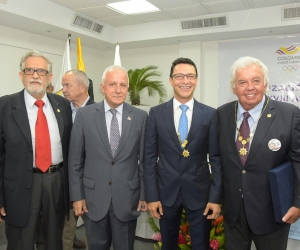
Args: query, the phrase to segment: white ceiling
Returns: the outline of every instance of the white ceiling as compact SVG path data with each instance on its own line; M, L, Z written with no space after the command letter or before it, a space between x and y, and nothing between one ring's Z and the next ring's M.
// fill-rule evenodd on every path
M66 40L67 34L72 32L72 37L81 37L83 45L102 50L113 50L118 41L123 49L130 48L165 45L193 41L205 41L222 40L273 35L300 34L300 18L296 22L299 26L295 26L295 22L291 24L285 21L285 23L280 22L280 13L276 13L279 17L275 19L274 25L259 25L272 17L272 13L268 13L269 7L282 6L288 5L295 6L299 6L300 0L147 0L162 11L142 14L125 15L108 8L105 4L116 2L120 0L0 0L0 25L9 27L61 40ZM184 33L179 28L179 23L180 19L191 19L194 17L210 17L221 13L231 14L229 21L229 26L226 31L218 29L211 29L207 31L191 31ZM76 28L70 25L72 17L77 13L97 21L104 26L102 34L97 34ZM254 17L250 23L253 23L253 28L238 27L239 21L244 18L244 13L250 14L257 13L263 13ZM51 18L45 17L51 12ZM236 18L233 22L232 16ZM46 9L41 9L44 5ZM64 14L65 18L61 18Z
M147 0L162 11L142 14L128 15L122 14L110 9L105 4L122 1L120 0L49 0L51 1L71 9L79 13L115 27L122 26L169 20L176 19L188 18L211 14L216 14L251 9L295 3L299 3L300 0Z

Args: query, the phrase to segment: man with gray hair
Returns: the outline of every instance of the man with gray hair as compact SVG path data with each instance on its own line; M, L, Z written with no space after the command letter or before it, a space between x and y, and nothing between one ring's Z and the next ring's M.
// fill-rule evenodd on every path
M70 145L69 164L70 196L76 216L85 214L85 221L89 250L109 250L112 242L114 250L133 250L137 219L141 211L147 211L144 194L143 169L144 145L145 129L147 118L147 113L128 104L124 103L128 92L129 82L127 72L123 67L114 65L107 68L103 74L101 88L105 96L105 100L101 102L78 109L72 131Z
M250 57L240 57L231 67L231 88L238 100L225 104L217 109L219 133L219 145L220 149L224 192L224 204L223 208L225 224L226 249L235 250L250 250L252 239L258 250L264 249L281 250L286 249L290 224L295 222L300 216L300 115L299 108L291 104L274 101L265 95L269 82L268 69L260 60ZM268 172L287 161L291 161L294 171L294 196L292 205L282 219L282 223L276 222L272 202Z
M6 236L8 241L7 250L34 250L36 227L41 217L43 221L42 226L46 250L62 250L62 232L65 215L69 208L68 181L68 152L70 135L72 124L70 104L66 99L60 96L45 92L52 79L52 63L48 57L37 51L30 51L21 57L19 75L25 89L18 93L1 97L0 102L0 213L6 224Z
M75 69L71 70L66 72L62 79L62 85L63 87L62 92L66 99L70 101L72 112L72 118L73 123L78 109L79 108L95 103L88 95L88 87L89 81L87 75L83 71ZM85 242L78 239L75 234L78 217L74 213L73 209L71 204L71 208L69 216L66 217L63 233L63 250L73 250L73 248L85 248L86 246Z

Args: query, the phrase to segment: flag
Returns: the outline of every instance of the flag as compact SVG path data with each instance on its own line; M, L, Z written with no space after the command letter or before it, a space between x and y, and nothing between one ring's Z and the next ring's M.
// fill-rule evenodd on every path
M118 44L116 45L115 54L114 65L116 65L121 66L121 62L119 50L119 45Z
M70 37L68 37L66 44L65 50L63 56L62 63L59 76L56 84L54 87L54 93L58 94L59 95L63 96L62 91L62 86L61 82L62 78L67 71L71 70L70 54L70 50L69 41Z
M82 71L86 73L85 67L82 55L81 45L81 41L80 38L77 38L77 54L78 60L77 65L77 69Z

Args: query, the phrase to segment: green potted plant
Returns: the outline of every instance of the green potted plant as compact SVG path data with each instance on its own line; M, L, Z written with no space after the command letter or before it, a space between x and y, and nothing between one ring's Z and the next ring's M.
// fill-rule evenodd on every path
M129 98L131 102L132 105L140 105L140 94L142 90L146 88L150 97L155 95L157 92L159 95L159 102L161 103L163 102L165 97L166 97L166 90L164 86L161 81L157 80L158 77L161 77L161 73L155 70L159 67L152 65L151 65L144 68L131 69L128 71L129 81Z

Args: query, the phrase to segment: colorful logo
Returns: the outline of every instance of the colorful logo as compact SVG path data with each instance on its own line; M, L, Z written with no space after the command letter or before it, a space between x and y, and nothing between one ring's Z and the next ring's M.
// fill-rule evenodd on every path
M287 48L283 47L281 47L275 52L280 55L287 54L291 54L289 55L297 53L300 49L300 44L295 44Z

